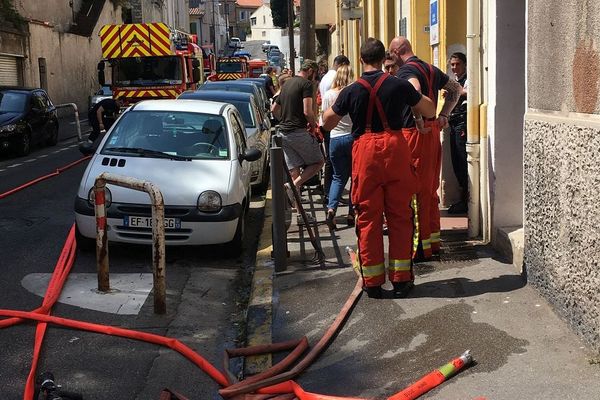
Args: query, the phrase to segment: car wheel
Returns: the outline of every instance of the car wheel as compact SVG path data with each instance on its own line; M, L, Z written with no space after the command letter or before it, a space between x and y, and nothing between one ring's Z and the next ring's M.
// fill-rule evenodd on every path
M238 221L235 233L233 239L225 245L225 250L227 254L233 257L238 257L242 253L243 247L243 242L245 227L245 220L247 208L244 204L242 209L242 213L238 219Z
M46 142L47 146L55 146L58 142L58 128L57 124L53 123L52 124L48 126L48 138Z
M19 156L25 156L29 154L31 150L31 134L29 131L25 131L21 136L18 141L17 143L17 147L16 151Z
M79 249L83 252L91 252L95 250L96 245L96 241L93 239L88 238L84 236L80 233L78 228L76 226L75 233L77 248Z

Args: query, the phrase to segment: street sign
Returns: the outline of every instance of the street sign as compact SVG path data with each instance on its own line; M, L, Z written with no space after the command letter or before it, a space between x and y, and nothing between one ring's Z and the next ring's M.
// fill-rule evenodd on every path
M439 23L438 4L438 0L430 0L430 45L439 44Z

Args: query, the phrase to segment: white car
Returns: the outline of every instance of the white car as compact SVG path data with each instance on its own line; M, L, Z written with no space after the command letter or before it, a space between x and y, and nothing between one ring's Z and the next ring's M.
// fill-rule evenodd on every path
M104 172L145 180L157 186L163 195L165 208L165 237L167 245L202 245L227 243L233 253L240 253L244 231L244 218L249 206L250 196L251 162L260 158L261 151L246 147L244 122L236 108L230 104L198 100L151 100L139 102L127 109L105 135L82 177L75 203L76 222L78 239L91 245L96 233L93 187L97 177ZM150 197L147 193L107 184L107 233L109 241L128 243L152 244Z

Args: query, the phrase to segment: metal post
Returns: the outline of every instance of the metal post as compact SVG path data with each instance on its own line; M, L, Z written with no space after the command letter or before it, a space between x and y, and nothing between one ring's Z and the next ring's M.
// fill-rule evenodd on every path
M283 152L281 147L274 141L270 151L271 188L272 196L272 229L273 257L275 265L275 272L285 271L286 267L287 249L287 232L285 224L285 207L284 178L284 171L282 167L284 163Z
M109 263L106 226L107 228L107 222L105 202L105 191L106 181L100 177L96 179L94 187L95 204L96 226L97 235L96 240L96 257L98 276L98 290L102 292L107 292L110 290L109 277Z
M133 178L107 173L103 173L96 178L94 187L95 199L95 207L97 226L97 250L96 254L98 273L98 291L109 292L109 275L107 227L107 221L105 203L105 187L107 183L148 193L151 199L153 242L152 246L153 260L153 280L154 312L158 314L166 314L165 256L164 208L163 197L158 187L149 182Z
M288 60L289 58L290 69L292 76L295 75L295 58L294 51L295 53L294 36L294 23L293 0L288 0L288 5L287 9L288 13L288 25L289 47L290 47L289 51L289 55Z

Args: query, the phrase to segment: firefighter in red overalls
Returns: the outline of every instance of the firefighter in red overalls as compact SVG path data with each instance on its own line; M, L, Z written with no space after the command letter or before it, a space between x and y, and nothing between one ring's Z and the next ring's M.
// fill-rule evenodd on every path
M405 137L409 144L417 171L420 189L417 195L419 230L419 252L417 260L425 261L431 258L432 254L440 253L440 219L438 189L442 158L440 135L441 130L448 125L448 116L453 109L460 96L461 88L460 84L434 66L421 60L414 55L410 42L405 37L395 37L390 44L389 51L395 58L400 67L397 77L407 79L417 90L432 99L437 107L438 92L442 89L446 91L445 101L437 118L425 118L416 110L405 107L404 112L404 124L408 129L405 133Z
M387 217L389 245L388 276L394 287L394 297L404 297L413 286L412 256L413 216L411 200L417 189L416 177L411 160L410 150L402 133L403 123L401 111L405 106L412 107L423 116L430 117L435 116L435 107L431 100L417 92L408 81L396 78L382 71L382 66L385 55L384 45L378 39L368 38L361 48L361 60L364 72L359 80L342 90L334 105L324 112L324 128L328 130L333 128L345 114L350 114L353 123L352 132L354 139L352 151L352 201L356 210L356 228L358 239L358 261L364 284L364 288L369 297L382 298L381 285L385 283L385 265L383 235L383 214Z

